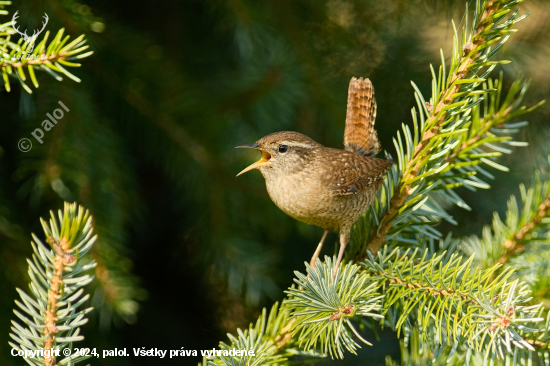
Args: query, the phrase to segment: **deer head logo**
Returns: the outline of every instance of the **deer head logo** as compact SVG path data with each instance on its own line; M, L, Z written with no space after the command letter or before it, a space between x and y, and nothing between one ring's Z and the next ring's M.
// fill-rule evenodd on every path
M34 30L32 35L27 35L27 29L23 32L19 31L19 27L15 27L16 21L18 17L18 11L16 11L13 16L12 19L12 25L16 32L20 34L26 43L29 39L30 41L30 48L26 53L28 54L33 53L32 52L34 48L36 39L40 33L44 30L48 22L49 18L47 14L45 13L44 17L45 21L43 24L42 29L38 30Z

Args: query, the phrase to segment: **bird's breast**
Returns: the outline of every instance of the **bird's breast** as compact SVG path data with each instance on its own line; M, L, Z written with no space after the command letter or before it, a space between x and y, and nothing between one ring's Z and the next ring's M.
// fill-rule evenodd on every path
M290 216L300 221L327 229L349 227L365 212L376 195L377 186L356 187L352 194L338 194L338 187L348 178L361 173L359 168L363 168L360 161L356 161L356 156L352 153L335 149L327 149L319 154L318 159L309 160L303 169L293 172L263 169L262 173L266 181L267 190L274 203L283 211ZM363 174L370 174L368 170Z
M339 227L338 216L332 215L331 212L334 205L331 194L326 189L319 176L314 173L301 173L268 178L266 176L266 185L268 193L275 204L283 211L290 216L300 221L326 228L334 228Z

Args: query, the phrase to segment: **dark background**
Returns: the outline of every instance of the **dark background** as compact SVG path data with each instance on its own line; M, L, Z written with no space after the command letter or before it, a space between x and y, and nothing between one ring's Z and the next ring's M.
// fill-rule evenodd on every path
M90 285L92 312L79 347L107 349L135 347L196 350L211 349L227 339L226 334L255 321L262 308L282 299L295 270L303 271L323 231L295 221L277 209L267 195L262 175L254 171L237 178L235 174L258 158L256 151L233 150L236 145L250 143L273 131L297 130L330 147L341 147L349 79L353 76L369 77L375 86L378 109L376 128L384 149L394 154L393 139L402 123L409 123L414 100L411 79L429 98L431 77L428 64L440 65L439 47L449 56L452 42L451 18L463 25L464 1L229 0L140 2L119 0L90 2L29 0L6 7L10 14L1 18L6 23L18 9L21 23L37 27L45 11L50 17L47 29L54 33L63 26L72 38L84 33L95 54L83 60L81 69L71 69L83 82L58 81L40 72L40 87L30 96L15 83L11 92L1 91L0 156L0 365L22 364L9 354L8 335L17 287L28 289L26 258L31 255L31 231L42 237L39 220L68 201L81 203L92 212L99 239L92 255L98 263L95 285ZM441 232L453 231L456 237L479 233L495 211L503 213L510 194L518 193L518 183L530 181L534 171L546 157L550 109L546 105L526 117L531 122L519 139L531 143L501 160L512 172L496 175L491 191L459 191L474 210L469 212L451 209L460 226L440 226ZM504 68L506 86L520 73L533 80L525 104L529 106L547 97L550 86L549 2L529 0L520 10L532 12L505 46L501 56L514 62ZM385 354L399 357L399 345L393 333L384 332L374 347L362 347L361 356L366 365L382 364ZM201 358L158 359L133 357L90 360L95 365L197 364ZM40 145L29 135L61 101L71 109L53 129L45 134L44 143ZM21 153L16 146L20 138L32 139L32 151ZM332 254L338 238L331 233L323 254ZM341 364L356 364L359 360L350 354Z

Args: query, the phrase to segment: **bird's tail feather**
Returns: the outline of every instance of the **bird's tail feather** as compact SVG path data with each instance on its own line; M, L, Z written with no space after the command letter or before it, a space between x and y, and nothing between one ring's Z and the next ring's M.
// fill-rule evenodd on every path
M362 155L371 156L377 154L381 147L374 126L376 115L376 101L374 95L374 89L371 81L367 78L358 78L353 77L349 85L347 111L344 136L344 141L345 149L356 152Z

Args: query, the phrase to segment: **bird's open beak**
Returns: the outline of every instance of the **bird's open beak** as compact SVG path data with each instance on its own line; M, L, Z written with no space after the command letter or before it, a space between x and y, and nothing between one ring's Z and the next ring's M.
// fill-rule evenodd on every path
M257 143L256 144L242 145L235 147L238 148L252 148L261 151L262 155L260 159L243 170L238 174L236 175L238 176L251 170L254 169L258 168L264 165L270 161L271 157L271 155L266 151L261 149Z

